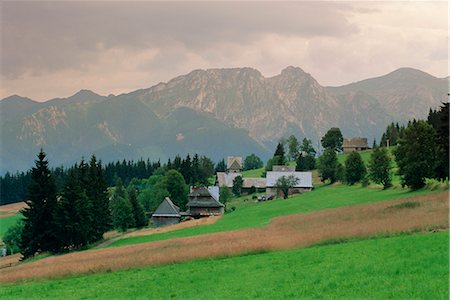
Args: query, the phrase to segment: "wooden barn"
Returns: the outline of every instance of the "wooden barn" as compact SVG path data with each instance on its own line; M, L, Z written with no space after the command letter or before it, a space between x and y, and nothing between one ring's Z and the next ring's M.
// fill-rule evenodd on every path
M166 197L156 210L152 215L152 222L156 227L160 227L175 224L180 222L181 216L179 207L174 204L170 199L171 198Z
M212 186L210 187L192 187L190 192L188 196L189 200L187 206L188 210L188 214L194 217L200 217L218 215L222 215L224 212L224 206L219 200L219 186Z
M291 171L289 168L288 171L268 171L266 175L266 193L270 194L279 195L280 191L277 188L276 182L280 177L284 176L289 177L287 176L292 176L297 177L298 181L296 185L289 189L289 194L296 194L312 190L313 186L312 181L312 172L301 172Z
M370 149L368 145L367 138L357 137L353 138L344 138L343 143L343 151L345 154L350 153L356 151L360 151Z

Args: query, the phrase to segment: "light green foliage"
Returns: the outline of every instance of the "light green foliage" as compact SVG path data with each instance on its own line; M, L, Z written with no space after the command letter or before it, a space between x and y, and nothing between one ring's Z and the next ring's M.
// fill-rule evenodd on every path
M18 215L15 215L3 218L0 218L0 239L1 239L9 228L15 224L16 224L17 221L22 218L22 215L20 214L16 214Z
M24 227L24 223L21 219L17 219L15 223L13 225L9 226L4 235L2 239L6 246L8 255L18 253L20 250L20 243L22 231Z
M226 204L231 197L232 197L232 193L228 187L224 185L221 187L220 188L220 195L219 199L222 204Z
M288 198L288 193L290 188L294 187L298 182L299 184L299 179L296 177L292 175L288 175L290 176L281 176L281 177L277 179L276 184L277 189L283 193L283 198L286 199Z
M189 189L182 175L178 171L174 170L169 170L166 174L163 180L163 183L168 192L169 192L170 198L174 204L178 206L182 210L186 210L186 205L188 201L187 196Z
M366 168L359 153L355 151L355 152L350 153L345 162L345 179L348 184L351 185L355 184L355 183L360 181L365 177L366 173Z
M148 179L142 180L143 184L143 189L139 192L138 196L138 200L144 207L145 211L150 212L154 212L160 204L164 199L164 198L169 196L169 193L164 182L164 175L153 175Z
M449 266L448 249L449 238L447 232L426 234L367 240L334 245L321 246L211 260L210 259L156 267L151 267L63 279L7 285L0 288L3 299L17 298L68 299L94 298L111 299L119 298L126 299L144 298L161 299L173 298L188 299L253 299L257 298L272 299L326 299L330 298L349 299L449 299L448 270Z
M382 147L378 147L373 150L369 163L369 176L371 180L378 184L382 184L384 188L388 188L392 185L391 166L391 161L388 155L386 148Z
M304 212L309 212L332 208L341 207L356 204L368 203L426 194L434 192L427 190L422 190L411 192L409 190L400 188L383 190L380 188L364 188L355 185L351 186L344 185L332 186L317 186L312 192L294 196L285 200L277 200L259 203L254 203L245 207L238 209L232 213L224 216L214 224L205 226L200 226L193 228L184 229L166 233L121 239L113 243L112 246L118 246L145 242L157 240L163 240L175 237L183 237L215 232L234 230L243 228L256 227L267 225L271 219L280 216Z

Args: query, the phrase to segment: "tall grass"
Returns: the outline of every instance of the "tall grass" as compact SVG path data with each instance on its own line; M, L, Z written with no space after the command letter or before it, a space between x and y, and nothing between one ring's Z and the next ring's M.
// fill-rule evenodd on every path
M267 227L216 233L122 247L100 249L51 257L13 267L9 269L0 270L0 282L20 280L39 276L47 277L115 270L146 265L158 265L203 258L208 258L293 248L293 247L308 246L328 240L342 238L357 238L368 237L381 234L448 228L448 192L434 195L421 196L403 200L352 206L334 209L325 210L313 213L292 215L276 218ZM420 203L417 207L405 209L386 209L398 204L412 201Z
M345 244L332 245L212 260L206 260L156 267L152 267L71 278L2 286L0 292L2 299L148 299L250 299L257 298L274 299L329 298L354 299L449 299L448 286L449 265L448 252L448 232L353 242Z
M322 186L318 187L312 192L294 196L286 200L277 200L265 202L247 206L225 215L214 224L153 235L128 238L119 240L111 244L111 246L120 246L168 239L176 237L184 237L210 233L255 227L260 227L268 224L275 217L302 212L309 212L357 204L391 200L394 199L434 193L428 190L421 190L413 192L403 189L390 189L386 190L376 189L369 189L358 186L348 186L344 185L334 186Z

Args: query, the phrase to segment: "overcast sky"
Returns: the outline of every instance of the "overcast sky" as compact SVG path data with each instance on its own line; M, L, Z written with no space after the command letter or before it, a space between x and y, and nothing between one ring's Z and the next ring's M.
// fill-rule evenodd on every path
M254 67L267 77L273 76L289 65L298 66L313 76L323 85L340 85L385 74L401 67L419 68L437 77L448 77L448 4L446 0L418 2L258 2L110 2L1 2L1 79L0 98L15 94L41 101L57 97L67 97L82 89L90 89L102 95L118 94L148 87L199 68Z

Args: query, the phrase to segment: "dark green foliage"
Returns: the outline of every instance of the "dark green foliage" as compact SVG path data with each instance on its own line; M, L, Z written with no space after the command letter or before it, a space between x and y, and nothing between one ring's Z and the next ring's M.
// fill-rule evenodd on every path
M338 162L335 169L335 180L338 181L343 182L345 179L345 170L344 165Z
M284 148L283 144L281 143L282 142L278 143L276 150L273 157L273 165L284 165L286 162L286 160Z
M142 190L138 193L138 200L143 206L145 211L151 213L155 211L160 204L164 199L166 197L171 196L167 190L165 180L165 176L161 175L153 175L148 179L143 181L143 186Z
M141 203L138 202L137 197L136 189L132 186L129 186L127 190L129 200L131 205L134 221L135 227L140 228L147 226L148 222L147 218L145 214L144 209Z
M169 194L170 198L174 204L178 206L182 210L186 210L186 205L188 201L187 196L189 190L188 186L184 180L183 176L178 172L174 170L169 170L166 174L164 180L163 178L163 183L165 187Z
M309 155L313 157L315 157L316 154L316 150L313 148L311 140L304 138L300 147L300 151Z
M32 256L36 253L49 251L54 252L58 250L58 243L54 215L55 215L57 203L56 198L56 188L54 180L49 170L47 160L45 159L46 155L41 148L38 158L35 162L36 166L31 170L31 182L29 186L29 193L26 201L27 207L22 210L24 218L24 229L21 236L20 246L23 257L27 258Z
M220 187L220 198L219 196L220 201L222 204L226 204L231 197L232 195L232 193L228 187L224 185L225 186Z
M199 183L202 184L208 184L208 178L214 176L215 172L214 168L214 164L212 160L205 156L201 156L200 158L199 165Z
M396 157L396 161L399 169L398 173L402 176L402 184L407 186L414 190L421 188L425 185L425 178L431 178L435 175L437 148L436 137L436 133L432 126L423 121L415 121L407 127L404 134L404 138L399 141L399 146L393 151Z
M112 226L111 213L109 205L109 200L107 192L107 185L103 174L103 170L101 162L97 162L96 157L92 156L89 164L89 168L87 176L88 180L86 187L86 194L92 205L92 213L94 217L92 221L92 241L96 241L102 238L104 233L108 231Z
M87 197L85 191L82 187L81 175L82 171L81 167L78 169L72 168L69 172L61 199L58 206L57 213L55 217L58 233L58 238L60 250L65 250L76 249L87 245L91 239L92 231L92 221L94 217L92 214L92 207L91 203Z
M249 170L258 169L263 167L263 163L261 159L257 156L254 154L250 154L252 155L249 155L245 158L243 168L244 171Z
M345 179L347 183L347 184L352 185L360 181L365 177L366 173L366 168L360 154L356 151L351 153L347 156L345 163Z
M405 128L404 126L399 126L399 124L398 123L394 124L393 121L391 124L387 126L386 130L383 134L380 141L380 147L394 146L397 145L399 140L403 135Z
M369 178L374 182L378 184L383 184L384 189L388 188L392 185L391 166L391 160L388 155L386 148L382 147L377 147L373 149L369 163Z
M239 197L241 194L241 192L243 184L243 180L241 176L238 176L234 178L233 183L232 192L235 196Z
M331 148L327 148L319 158L318 161L318 167L319 175L321 179L322 183L328 180L332 183L333 183L337 180L336 175L336 169L338 165L338 161L335 149Z
M15 254L20 252L20 244L22 232L24 227L24 223L23 220L19 219L15 224L8 228L4 235L2 239L5 244L7 251L7 255Z
M112 220L114 228L120 231L126 231L127 229L135 226L134 218L131 204L129 200L125 189L120 179L118 179L114 193L112 197L111 204Z
M215 171L218 172L225 172L226 170L226 164L224 159L223 159L219 161L216 166Z
M296 177L292 175L288 175L290 176L282 176L276 180L276 188L280 191L282 192L284 200L288 198L289 190L289 189L293 187L297 184L299 183L299 179Z
M437 130L438 154L438 158L436 170L436 177L439 179L444 179L449 178L449 103L447 102L442 105L437 113L438 119L436 132Z
M249 190L248 193L248 194L252 194L256 193L256 187L253 185L252 185Z
M0 205L19 202L23 201L26 197L28 192L28 186L31 180L31 172L24 172L13 174L7 172L4 176L0 176Z
M331 149L335 151L342 151L343 137L343 136L339 128L332 127L334 128L329 129L327 133L322 137L321 142L324 149Z
M288 152L288 157L290 161L294 161L298 155L299 149L300 151L300 146L298 141L296 137L293 135L292 135L288 138L287 142Z
M316 162L314 157L313 156L308 154L305 156L304 157L302 153L299 154L296 160L296 171L307 171L315 169Z

